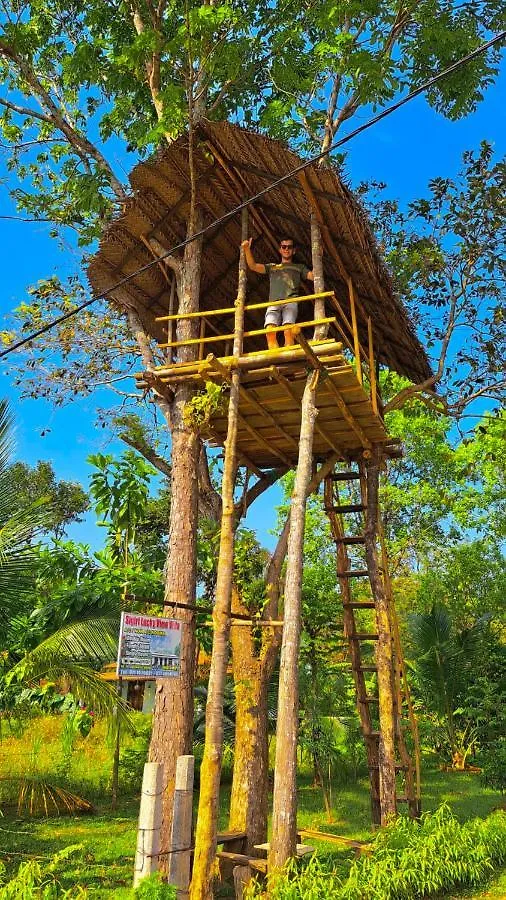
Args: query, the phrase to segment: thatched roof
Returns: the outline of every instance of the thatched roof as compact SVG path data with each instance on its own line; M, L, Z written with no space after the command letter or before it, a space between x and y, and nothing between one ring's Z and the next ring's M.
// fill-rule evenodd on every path
M348 294L342 269L352 278L362 312L372 317L376 352L381 362L416 382L430 376L429 361L395 292L364 213L356 199L331 167L319 168L312 166L304 171L336 252L324 256L326 289L332 289L349 315ZM92 288L98 293L108 289L123 277L151 261L153 255L140 237L154 237L168 249L185 238L189 199L188 139L186 134L148 160L137 165L129 176L133 193L123 212L106 229L88 272ZM199 198L207 225L300 164L300 158L280 142L227 123L206 123L199 128L196 162ZM259 199L249 211L255 258L262 262L279 260L276 251L280 236L288 231L297 243L297 259L310 264L310 205L300 180L294 176ZM240 223L240 213L206 234L204 241L201 286L201 309L232 307L236 294ZM158 264L130 281L123 289L141 313L146 328L156 338L163 341L164 331L154 317L168 313L168 284ZM248 303L267 300L268 279L249 273ZM250 315L247 327L262 327L263 310ZM230 329L232 318L213 319L222 334ZM360 324L362 341L367 346L367 328L362 315ZM300 319L312 318L312 307L300 310ZM207 348L222 355L223 344ZM248 350L263 346L263 339L256 340Z

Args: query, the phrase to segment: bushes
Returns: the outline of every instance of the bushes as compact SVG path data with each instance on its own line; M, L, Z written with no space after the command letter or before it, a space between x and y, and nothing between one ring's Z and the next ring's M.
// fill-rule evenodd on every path
M483 761L482 766L483 773L482 777L485 784L490 787L503 793L506 792L506 738L503 737L498 740L486 754Z
M42 864L36 860L31 860L21 864L17 874L14 878L4 883L5 867L0 868L0 900L54 900L78 900L87 896L86 891L78 885L67 890L62 887L58 876L65 868L67 862L70 858L82 856L84 848L80 845L74 845L66 848L52 858L49 862Z
M301 872L295 866L275 885L272 900L368 900L412 900L431 897L456 888L476 885L489 875L495 866L506 861L506 815L501 812L494 813L486 820L473 820L461 825L445 804L435 814L423 816L420 823L401 817L377 836L371 857L363 857L353 863L347 879L342 879L330 860L314 856ZM258 889L252 888L248 897L260 896Z

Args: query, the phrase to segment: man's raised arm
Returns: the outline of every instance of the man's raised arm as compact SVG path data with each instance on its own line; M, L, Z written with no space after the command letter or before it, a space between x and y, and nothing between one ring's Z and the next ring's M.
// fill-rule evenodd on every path
M265 265L260 263L256 263L252 253L251 248L252 238L242 241L241 247L244 251L245 256L247 265L250 270L254 271L259 274L266 274L266 269Z

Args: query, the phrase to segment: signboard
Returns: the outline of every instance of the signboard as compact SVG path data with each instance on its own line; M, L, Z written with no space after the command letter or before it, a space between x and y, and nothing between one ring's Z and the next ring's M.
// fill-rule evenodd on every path
M117 676L136 676L153 678L180 676L180 654L182 623L177 620L122 611L118 649Z

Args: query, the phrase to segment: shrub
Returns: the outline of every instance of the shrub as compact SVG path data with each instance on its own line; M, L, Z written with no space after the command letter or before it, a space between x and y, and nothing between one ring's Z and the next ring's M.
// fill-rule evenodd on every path
M87 897L85 889L78 885L66 890L62 886L58 878L59 871L65 868L65 864L69 858L81 855L83 850L82 845L73 845L64 849L45 864L41 864L36 860L32 860L22 863L19 867L18 873L9 881L0 885L0 900L54 900L80 900ZM0 872L0 881L3 881L5 869Z
M155 873L143 880L134 891L134 897L138 900L176 900L177 895L176 888L163 882L159 873Z
M272 900L412 900L431 897L456 888L476 885L492 872L492 868L506 861L506 815L501 812L494 813L486 820L473 820L461 825L445 804L435 814L423 816L421 822L401 817L377 835L372 855L353 862L347 880L342 879L335 866L315 855L302 870L294 863L276 883L272 892ZM247 897L259 896L258 888L252 887Z
M485 757L482 764L482 777L485 784L490 787L503 793L506 792L506 738L500 738L488 752Z

